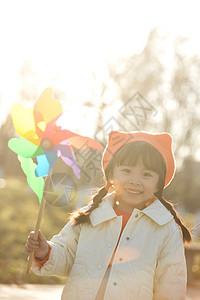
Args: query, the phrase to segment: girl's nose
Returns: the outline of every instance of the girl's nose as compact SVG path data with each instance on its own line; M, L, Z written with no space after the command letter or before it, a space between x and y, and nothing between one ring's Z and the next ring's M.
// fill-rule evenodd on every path
M129 180L130 185L131 184L135 184L140 185L141 183L139 176L135 175L132 175Z

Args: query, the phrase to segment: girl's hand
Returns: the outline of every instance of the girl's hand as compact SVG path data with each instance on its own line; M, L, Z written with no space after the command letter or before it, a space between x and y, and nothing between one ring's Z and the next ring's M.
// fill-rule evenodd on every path
M31 231L28 237L27 242L25 246L27 252L34 252L35 257L40 260L43 260L47 255L49 250L47 241L45 237L39 229L38 237L37 241L34 236L34 231Z

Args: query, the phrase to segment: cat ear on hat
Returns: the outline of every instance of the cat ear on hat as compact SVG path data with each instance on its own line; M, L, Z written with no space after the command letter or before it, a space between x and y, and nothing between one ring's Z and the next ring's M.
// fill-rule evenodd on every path
M114 134L115 136L116 132L117 131L111 131L108 136L109 136L109 139L111 139Z
M170 134L166 133L162 133L158 135L157 138L157 139L161 145L167 147L167 148L170 147L171 149L172 145L172 140L173 142L172 137Z
M160 144L162 149L161 151L166 163L167 169L165 184L165 187L169 185L169 184L172 180L174 176L176 167L176 164L174 156L172 147L173 139L171 135L167 133L161 133L163 134L159 134L157 138L158 143Z
M120 142L118 141L120 140L119 137L120 133L116 131L111 131L108 135L108 140L107 145L104 151L102 159L102 166L104 171L106 167L109 162L113 156L115 152L115 145Z
M108 140L109 146L114 145L119 141L123 134L117 131L112 131L109 133L109 137Z

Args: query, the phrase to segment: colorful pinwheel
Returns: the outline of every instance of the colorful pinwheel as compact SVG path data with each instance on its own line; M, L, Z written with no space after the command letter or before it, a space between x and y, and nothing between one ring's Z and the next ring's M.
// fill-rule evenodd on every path
M82 136L61 127L56 125L56 123L62 114L62 106L53 96L53 90L47 87L36 102L33 109L25 109L19 104L14 104L12 108L12 118L14 126L17 132L21 137L17 139L15 138L10 139L8 145L11 150L17 153L23 170L27 177L28 183L38 197L39 201L41 201L44 187L44 181L42 177L48 175L53 167L58 157L60 156L64 162L72 168L75 175L79 178L80 176L80 171L74 154L71 145L78 149L84 150L91 147L99 150L102 148L100 144L91 138ZM36 158L37 164L33 162L32 158Z

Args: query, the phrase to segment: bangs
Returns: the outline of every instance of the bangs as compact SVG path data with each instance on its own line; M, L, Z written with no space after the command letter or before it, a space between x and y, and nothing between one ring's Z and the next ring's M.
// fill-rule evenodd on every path
M165 164L164 160L160 153L151 145L145 142L133 142L135 143L130 143L126 145L115 154L119 157L117 157L116 165L118 166L123 165L134 167L136 166L138 162L142 162L145 167L146 168L155 172L158 173L158 167L159 161L163 161L163 164Z

